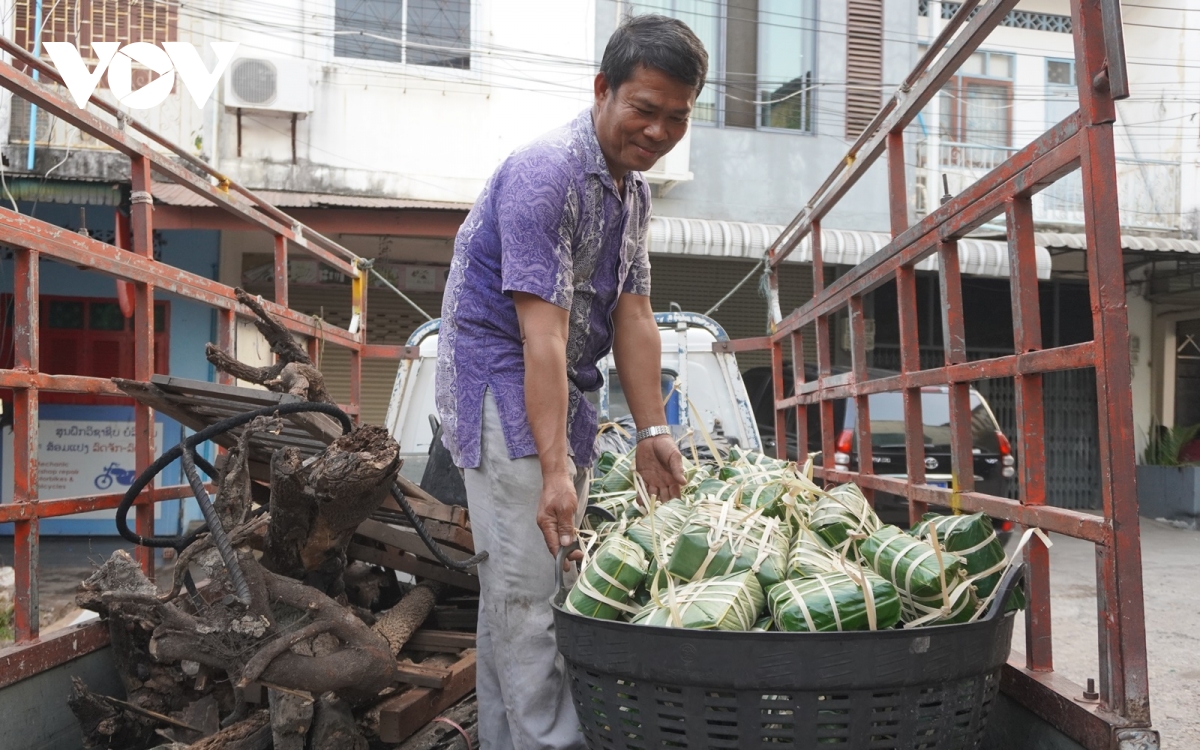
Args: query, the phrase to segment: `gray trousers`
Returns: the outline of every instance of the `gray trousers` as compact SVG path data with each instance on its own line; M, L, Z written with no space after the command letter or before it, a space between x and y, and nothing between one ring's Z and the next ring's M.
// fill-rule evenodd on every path
M478 623L476 683L479 717L479 736L482 750L583 750L584 746L561 655L557 652L550 599L554 592L554 563L535 518L543 482L538 458L509 459L495 400L489 391L484 398L480 467L463 471L475 547L487 551L490 557L479 566L481 591ZM577 468L575 483L580 496L577 524L582 520L588 485L588 472Z

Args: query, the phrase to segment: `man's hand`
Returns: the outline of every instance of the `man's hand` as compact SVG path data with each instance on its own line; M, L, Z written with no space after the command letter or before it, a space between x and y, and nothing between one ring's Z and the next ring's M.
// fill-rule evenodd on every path
M554 477L546 476L543 480L543 487L537 512L536 521L543 534L548 549L552 556L556 556L560 548L570 545L575 539L575 531L574 520L578 505L578 498L574 484L569 475L563 474ZM582 560L582 551L577 550L570 554L563 564L563 570L569 570L569 561Z
M639 441L636 448L636 468L646 485L648 492L663 502L680 497L681 489L686 482L683 470L683 458L671 435L660 435Z

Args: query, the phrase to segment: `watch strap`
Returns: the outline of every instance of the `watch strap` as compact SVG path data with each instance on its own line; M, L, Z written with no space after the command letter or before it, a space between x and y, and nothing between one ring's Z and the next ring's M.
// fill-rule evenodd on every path
M667 425L657 425L639 429L636 433L636 442L640 442L645 439L661 435L667 435L671 434L671 428Z

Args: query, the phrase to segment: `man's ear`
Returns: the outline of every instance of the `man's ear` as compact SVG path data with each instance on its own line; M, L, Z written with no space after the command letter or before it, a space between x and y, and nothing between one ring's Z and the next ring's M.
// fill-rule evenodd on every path
M594 91L596 102L600 103L607 97L611 90L605 73L599 71L594 80Z

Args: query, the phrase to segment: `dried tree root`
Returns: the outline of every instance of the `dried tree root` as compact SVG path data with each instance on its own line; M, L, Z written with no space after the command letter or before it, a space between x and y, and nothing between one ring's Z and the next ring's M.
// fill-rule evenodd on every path
M68 699L68 705L78 719L83 735L85 748L133 747L143 747L153 738L156 724L153 720L115 705L100 695L91 692L79 677L72 677L72 692Z
M270 345L271 351L278 355L278 362L268 367L254 367L242 363L211 344L206 345L206 358L219 370L239 379L250 381L266 387L273 391L294 394L311 401L334 403L325 386L324 378L304 349L295 340L287 329L265 310L257 298L240 289L235 289L236 298L258 316L254 323Z
M193 744L188 746L186 750L266 750L270 747L272 738L269 711L261 710L251 714L241 721Z
M262 563L268 570L306 582L334 597L343 591L342 572L346 566L345 549L358 526L383 502L399 471L399 448L394 439L381 427L366 425L339 437L315 458L307 458L294 448L281 449L273 457L270 513L272 520L268 533Z
M426 581L413 588L390 610L379 617L372 629L386 639L391 649L392 656L398 655L400 651L433 610L438 598L445 592L445 586L439 583Z

